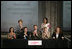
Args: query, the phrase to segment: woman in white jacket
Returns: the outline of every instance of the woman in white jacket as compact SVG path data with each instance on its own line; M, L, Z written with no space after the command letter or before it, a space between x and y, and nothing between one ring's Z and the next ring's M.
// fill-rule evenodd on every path
M48 20L45 16L45 18L43 18L43 23L41 25L41 30L43 33L43 28L46 27L47 28L47 32L50 33L49 29L50 29L51 26L49 22L48 24Z
M41 27L42 31L44 27L48 27L47 28L48 33L49 31L50 26L51 27L49 22L48 24L48 19L46 18L47 17L43 18L43 24L42 22Z

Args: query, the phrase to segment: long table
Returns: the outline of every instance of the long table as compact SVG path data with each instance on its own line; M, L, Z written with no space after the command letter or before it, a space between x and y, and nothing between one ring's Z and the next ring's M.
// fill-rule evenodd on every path
M63 39L65 40L59 40L47 39L45 40L41 39L42 41L42 45L38 45L34 46L28 45L28 40L20 39L15 39L11 40L7 39L3 39L3 43L2 48L68 48L67 45L68 45L67 40Z

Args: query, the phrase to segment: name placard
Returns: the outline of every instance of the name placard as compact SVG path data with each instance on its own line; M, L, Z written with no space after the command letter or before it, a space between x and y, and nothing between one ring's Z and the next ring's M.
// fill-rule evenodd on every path
M42 45L42 40L28 40L28 45Z

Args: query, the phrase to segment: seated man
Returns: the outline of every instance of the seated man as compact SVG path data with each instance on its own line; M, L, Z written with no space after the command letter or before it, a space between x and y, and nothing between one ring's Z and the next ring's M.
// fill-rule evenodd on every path
M32 26L34 27L34 29L32 33L33 33L33 39L41 39L41 34L37 27L37 25Z

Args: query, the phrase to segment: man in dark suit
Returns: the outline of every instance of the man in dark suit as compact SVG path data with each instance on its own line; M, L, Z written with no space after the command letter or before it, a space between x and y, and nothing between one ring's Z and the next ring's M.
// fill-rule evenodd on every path
M41 37L41 32L38 30L37 25L35 25L33 26L34 30L32 31L32 35L33 39L41 39L42 35Z

